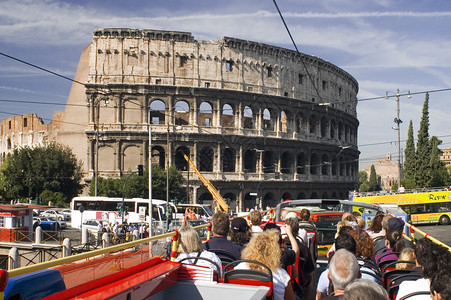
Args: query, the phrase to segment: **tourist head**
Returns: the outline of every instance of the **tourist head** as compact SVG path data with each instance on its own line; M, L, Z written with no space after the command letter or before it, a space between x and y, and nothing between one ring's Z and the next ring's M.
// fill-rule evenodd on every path
M402 250L399 256L399 260L402 261L410 261L414 262L415 260L414 249L410 248L406 248ZM407 269L412 269L416 266L415 265L414 263L397 263L396 265L396 269L404 269L409 270Z
M253 210L249 215L250 220L251 224L255 226L259 226L261 223L262 218L261 213L257 210Z
M340 299L347 300L388 300L387 292L382 286L378 284L373 281L366 279L357 279L351 283L346 286L344 294Z
M268 266L272 271L276 271L281 265L280 259L281 257L281 251L279 241L279 232L275 229L269 229L262 232L257 235L254 235L246 246L241 253L241 259L252 260L258 261ZM257 265L250 264L250 269L258 269L264 271L262 268Z
M304 208L304 209L301 210L300 215L300 219L303 221L309 221L310 217L310 213L309 209Z
M358 263L356 258L354 254L344 249L338 249L335 253L330 262L329 267L329 275L335 289L344 290L348 284L349 284L360 276L360 271Z
M179 234L180 234L179 238L178 249L177 251L180 253L188 253L197 252L201 250L201 241L199 236L197 232L193 227L189 226L182 226L179 230Z
M354 239L356 243L356 256L359 257L366 259L373 260L375 255L375 247L374 242L369 235L365 230L363 230L359 227L349 232L349 236L350 234Z
M213 215L212 220L212 228L213 234L214 234L225 237L228 235L230 227L230 222L227 213L223 212L218 212Z
M355 255L357 250L356 251L357 248L355 239L350 235L346 233L342 233L344 234L340 234L335 240L335 246L336 250L344 249Z

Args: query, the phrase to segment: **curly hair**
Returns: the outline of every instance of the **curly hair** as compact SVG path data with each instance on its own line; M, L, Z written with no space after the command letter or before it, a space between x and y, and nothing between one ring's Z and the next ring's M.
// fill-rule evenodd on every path
M230 235L231 241L239 245L244 247L249 241L251 237L251 234L249 230L245 231L247 232L243 232L232 230L231 229Z
M361 257L367 259L374 260L375 252L375 247L374 242L367 232L359 228L357 228L353 230L348 233L353 237L356 242L356 255L357 257Z
M382 221L384 217L384 215L382 214L376 214L376 215L373 219L370 227L369 230L375 233L379 233L382 229Z
M262 263L267 266L274 272L281 267L281 251L279 241L279 232L274 229L269 229L258 234L252 237L247 246L242 250L241 255L241 259L254 260ZM258 270L265 271L262 267L254 264L250 264L249 268Z
M444 247L440 245L434 243L428 239L422 238L417 241L415 247L415 256L418 262L423 268L423 276L426 278L432 278L434 274L441 270L451 270L451 253Z

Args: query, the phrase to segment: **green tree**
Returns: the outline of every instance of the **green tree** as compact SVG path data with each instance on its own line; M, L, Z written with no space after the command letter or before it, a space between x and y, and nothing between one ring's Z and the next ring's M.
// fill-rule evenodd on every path
M431 149L430 166L431 172L430 181L427 185L431 187L436 187L448 185L449 179L449 175L445 165L440 159L440 156L442 152L438 147L442 142L441 140L434 136L430 140L431 145Z
M359 171L358 176L359 174L359 183L361 184L366 181L368 180L368 175L366 171Z
M359 190L362 194L363 193L370 191L370 185L369 181L364 181L360 186Z
M430 162L431 152L431 144L429 140L429 115L428 108L429 96L426 92L425 100L423 106L422 112L422 116L418 133L416 152L415 167L415 183L417 188L426 187L431 181L431 166Z
M15 150L6 156L5 162L0 170L1 184L1 188L4 192L4 200L8 201L22 198L34 199L46 190L52 192L58 192L64 195L66 203L79 194L83 187L81 181L83 175L81 169L81 163L76 160L75 156L70 148L54 143L52 143L47 146L41 146L33 148L26 147Z
M371 165L370 177L369 182L370 191L376 191L378 187L378 183L377 176L376 172L375 167L374 165Z
M405 157L403 170L403 174L402 183L405 188L410 189L415 189L415 147L413 129L413 124L411 119L409 125L407 138L405 150Z
M125 187L124 194L125 198L148 198L148 168L146 167L144 171L144 176L140 176L134 175L130 177ZM129 173L118 179L107 179L100 177L98 179L98 196L115 197L122 197L122 193L125 180ZM171 166L169 170L169 201L175 198L180 202L184 202L186 198L185 190L183 187L183 178L181 171L177 170L175 166ZM166 171L158 165L152 165L152 198L157 199L166 200ZM91 196L95 194L94 188L95 190L94 184L91 184L89 192Z

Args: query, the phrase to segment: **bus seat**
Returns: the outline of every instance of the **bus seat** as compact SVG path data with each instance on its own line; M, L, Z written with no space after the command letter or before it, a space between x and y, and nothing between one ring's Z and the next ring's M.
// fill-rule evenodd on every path
M179 261L183 266L179 269L179 273L178 275L180 280L201 280L214 281L218 282L221 274L222 274L221 269L218 264L211 260L207 258L203 257L186 257ZM193 259L202 260L210 263L215 266L216 270L214 270L209 267L205 266L201 266L194 264L189 264L183 261L191 260Z
M257 261L249 260L237 260L225 266L222 278L222 282L226 283L257 286L266 286L270 288L270 289L267 295L267 299L273 299L273 278L271 270L265 265ZM232 267L236 267L239 263L256 264L263 267L267 272L257 270L245 269L231 269Z

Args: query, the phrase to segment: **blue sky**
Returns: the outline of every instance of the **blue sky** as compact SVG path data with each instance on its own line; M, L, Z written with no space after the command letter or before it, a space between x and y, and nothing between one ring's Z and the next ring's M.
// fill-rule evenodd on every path
M278 5L284 16L299 50L304 53L319 57L342 68L356 78L360 86L358 107L360 163L360 169L390 153L395 161L398 157L397 132L392 129L396 115L396 102L394 98L369 100L364 99L385 96L386 92L392 97L398 89L403 94L408 90L415 95L411 98L400 96L401 145L404 149L409 120L413 121L415 137L419 126L424 96L421 92L451 88L451 1L441 0L359 0L278 0ZM197 40L217 40L227 36L250 40L294 49L271 0L184 1L160 0L149 1L83 0L79 1L31 0L0 0L0 52L7 54L71 78L74 76L82 49L92 41L92 33L96 28L117 27L187 31L192 33ZM47 124L51 119L55 110L63 110L71 87L71 82L0 56L0 120L14 115L36 112ZM436 135L443 140L442 148L451 148L451 120L449 116L451 91L430 93L430 135Z

